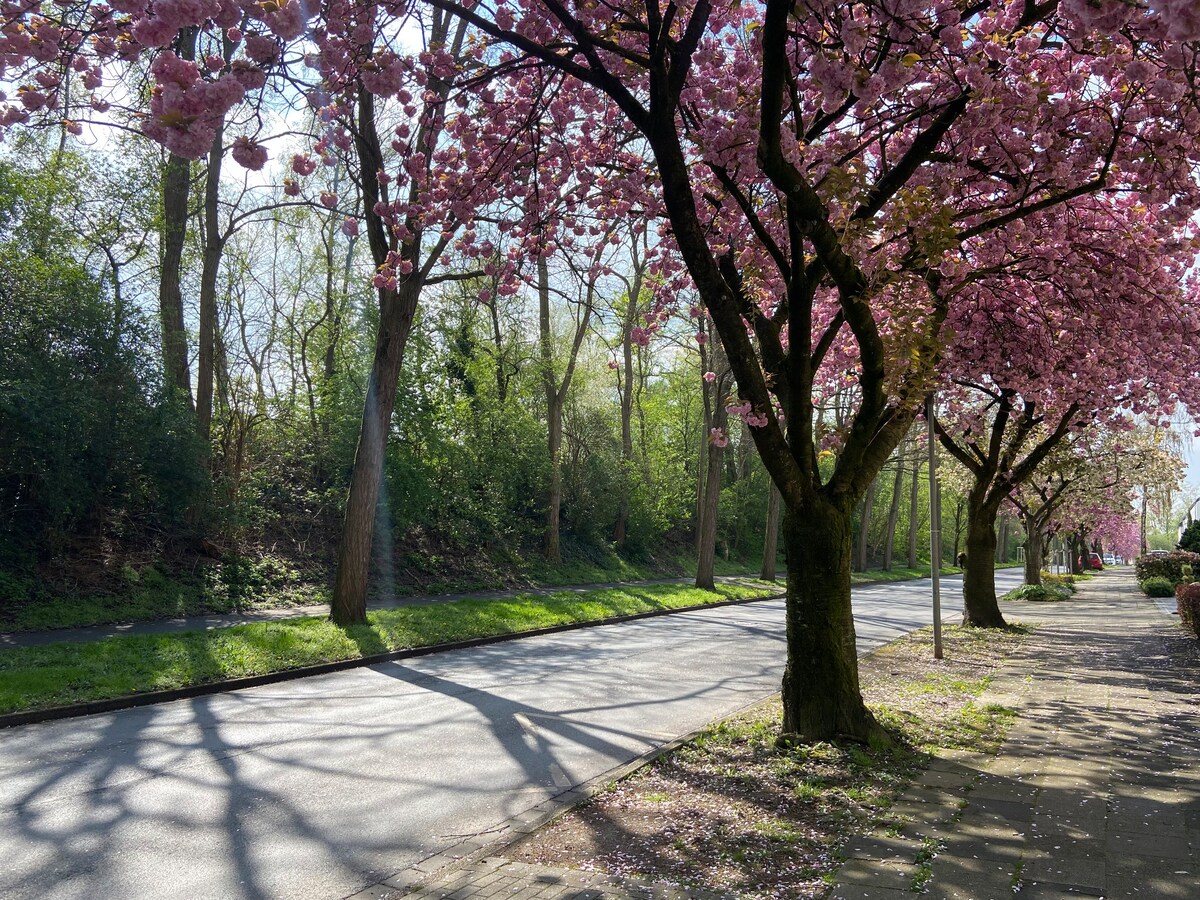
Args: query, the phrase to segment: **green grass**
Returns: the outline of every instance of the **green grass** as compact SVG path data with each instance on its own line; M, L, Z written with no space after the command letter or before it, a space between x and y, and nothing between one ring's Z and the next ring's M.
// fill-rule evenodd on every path
M342 629L325 618L311 617L167 635L127 635L86 643L61 643L0 651L0 714L183 687L404 649L652 611L702 605L728 600L767 596L775 590L764 585L724 584L712 592L681 585L659 585L557 593L547 596L521 595L505 600L466 600L372 612L368 624Z

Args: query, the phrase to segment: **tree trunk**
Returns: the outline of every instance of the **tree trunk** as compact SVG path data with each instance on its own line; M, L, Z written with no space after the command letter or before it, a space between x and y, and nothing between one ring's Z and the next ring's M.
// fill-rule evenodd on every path
M562 425L563 410L556 393L552 388L548 393L548 447L550 468L544 540L544 553L547 561L553 563L561 563L560 532L560 522L562 491L561 461Z
M909 522L907 557L907 567L914 570L918 564L918 535L919 513L919 492L921 461L918 453L913 464L910 487Z
M214 354L217 313L217 283L224 245L224 238L218 221L220 176L223 156L224 121L218 126L208 157L204 204L205 226L205 241L200 285L198 359L196 398L197 429L206 451L210 440L213 409Z
M772 482L769 487L768 509L765 533L762 567L760 576L763 580L776 581L776 570L781 498L777 486Z
M869 533L878 479L872 479L863 502L857 546L857 554L855 564L855 569L860 572L866 571L869 565L869 554L868 549Z
M713 443L708 452L707 470L705 474L700 521L698 525L698 542L696 587L712 590L714 586L714 567L718 516L723 464L723 449ZM714 427L724 431L728 416L723 404L718 403L714 411L713 419ZM717 385L724 385L724 380L719 378Z
M783 531L788 570L786 609L788 660L782 684L783 722L781 740L795 739L806 743L844 737L866 742L872 738L889 740L860 698L855 633L851 607L850 566L852 549L850 508L841 508L818 496L807 509L787 509L784 514Z
M1026 528L1024 578L1025 583L1029 585L1038 585L1042 584L1041 571L1044 565L1044 537L1040 528L1035 526L1033 522L1026 522Z
M190 163L187 159L170 154L163 173L162 192L163 214L162 265L159 287L159 300L163 365L167 384L191 403L191 391L188 352L181 287L183 250L185 241L190 181Z
M890 571L892 567L895 537L898 520L904 468L902 459L897 457L895 476L893 486L885 539L883 559L883 567L884 571Z
M633 405L633 353L632 330L637 308L637 297L630 296L622 336L622 389L620 393L621 443L621 476L620 485L621 493L618 517L613 534L615 544L619 547L624 546L627 536L627 528L630 511L630 498L633 463L632 413Z
M539 345L541 358L542 380L547 408L547 435L549 466L549 479L543 548L545 559L552 564L561 563L560 537L559 533L562 491L561 482L562 399L553 367L550 297L550 282L546 258L540 254L537 260L539 307Z
M967 509L966 562L963 585L964 597L964 624L977 627L999 628L1007 625L999 609L995 591L995 575L994 570L996 541L995 522L998 510L996 505L980 500L973 491L968 498Z
M417 284L402 283L396 292L381 292L381 315L374 356L368 383L358 447L355 456L345 514L331 613L332 619L341 626L365 621L367 588L375 519L383 471L386 447L405 347L412 326L420 290Z

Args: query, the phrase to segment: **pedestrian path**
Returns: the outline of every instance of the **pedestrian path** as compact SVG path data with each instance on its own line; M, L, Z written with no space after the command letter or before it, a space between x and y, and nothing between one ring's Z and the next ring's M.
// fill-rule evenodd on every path
M1006 616L1040 624L1022 650L992 684L983 700L1016 709L1020 717L998 756L945 755L892 808L900 826L850 842L832 897L838 900L899 900L920 886L925 897L982 900L1016 895L1023 900L1075 897L1194 899L1200 894L1200 648L1152 601L1141 597L1129 575L1107 575L1083 586L1075 599L1059 604L1006 606Z
M1168 900L1200 897L1200 646L1152 601L1141 596L1129 574L1108 573L1084 585L1073 600L1056 604L1005 604L1008 619L1039 624L1020 652L997 676L980 702L1002 704L1019 715L1000 754L948 753L937 758L890 810L891 826L853 839L841 852L846 859L826 900L900 900L917 896L950 900L979 900L1093 897ZM593 873L529 865L505 858L501 843L409 873L409 884L378 885L373 897L455 900L618 900L723 896ZM540 819L509 835L508 841L540 824Z

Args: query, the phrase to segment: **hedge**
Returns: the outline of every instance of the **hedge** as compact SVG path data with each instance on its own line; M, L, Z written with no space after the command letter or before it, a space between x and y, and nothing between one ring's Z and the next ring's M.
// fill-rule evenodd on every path
M1191 565L1194 571L1200 572L1200 554L1183 551L1174 551L1165 555L1146 555L1137 559L1135 563L1136 577L1139 583L1146 582L1151 578L1158 577L1167 579L1174 585L1183 581L1182 565Z
M1200 583L1193 583L1185 585L1181 585L1176 595L1179 612L1183 624L1195 635L1200 639Z

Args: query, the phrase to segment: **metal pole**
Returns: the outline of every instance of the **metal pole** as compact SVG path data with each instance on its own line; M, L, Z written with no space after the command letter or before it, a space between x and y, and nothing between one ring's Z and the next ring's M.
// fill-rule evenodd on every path
M940 584L941 548L940 498L936 470L937 462L934 423L934 395L932 391L926 398L926 414L928 434L928 458L929 480L931 567L934 646L934 655L936 659L943 659Z

